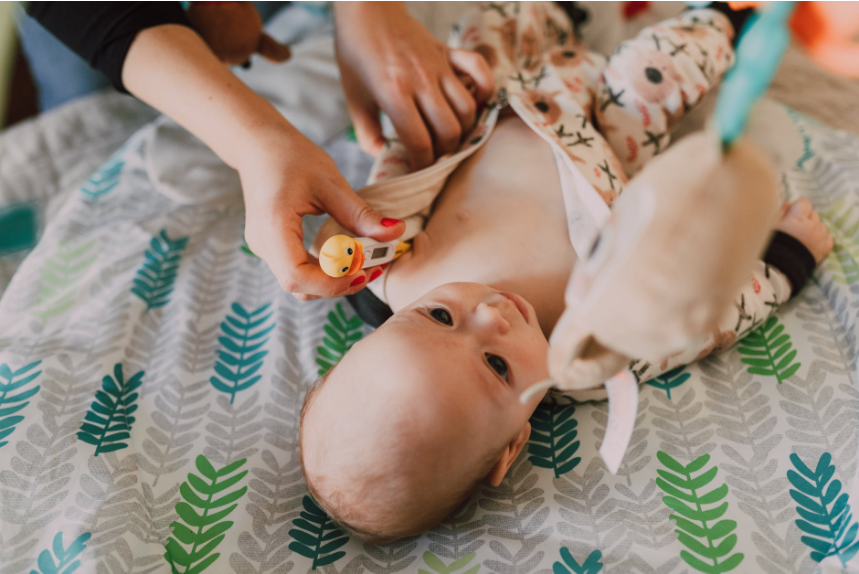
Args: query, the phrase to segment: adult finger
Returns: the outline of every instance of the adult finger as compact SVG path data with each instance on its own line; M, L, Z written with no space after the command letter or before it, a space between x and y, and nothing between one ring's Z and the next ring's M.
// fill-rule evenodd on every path
M317 196L323 210L327 213L344 228L358 236L371 237L379 241L391 241L401 236L405 231L405 223L401 220L384 217L371 208L353 191L348 186L332 188L317 191Z
M418 102L425 118L433 133L434 148L437 156L454 152L459 144L463 129L456 115L439 87L433 87L418 94Z
M412 169L421 169L431 164L434 158L433 151L433 142L424 120L413 99L409 99L395 101L388 105L381 106L391 119L397 134L407 151Z
M272 62L279 63L288 60L291 56L291 51L288 45L281 44L265 33L262 33L257 48L257 52L265 58Z
M266 249L258 251L268 265L283 290L293 294L309 295L328 298L342 295L349 291L358 277L352 276L337 278L330 277L323 272L315 258L310 257L302 245L301 218L296 214L294 218L282 223L280 236L276 240L267 244ZM362 283L365 279L362 272L359 272ZM250 246L253 251L255 246Z
M384 147L385 143L385 139L383 136L378 107L370 102L348 106L355 132L356 137L361 148L364 152L377 157Z
M461 49L454 49L449 52L449 59L451 64L458 72L466 74L474 80L477 88L476 98L478 103L485 102L494 95L495 89L495 83L492 71L483 56L473 51Z
M458 117L463 133L467 132L473 127L476 117L477 104L474 97L459 78L452 74L442 78L441 83L444 94Z

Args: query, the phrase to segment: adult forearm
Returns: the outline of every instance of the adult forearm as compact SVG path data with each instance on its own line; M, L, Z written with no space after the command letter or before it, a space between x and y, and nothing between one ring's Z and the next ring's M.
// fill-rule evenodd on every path
M231 167L238 168L246 154L252 153L270 134L281 138L296 131L291 125L267 102L242 83L218 60L198 34L185 26L165 25L144 30L137 35L127 54L122 72L123 83L130 92L174 120L200 139Z

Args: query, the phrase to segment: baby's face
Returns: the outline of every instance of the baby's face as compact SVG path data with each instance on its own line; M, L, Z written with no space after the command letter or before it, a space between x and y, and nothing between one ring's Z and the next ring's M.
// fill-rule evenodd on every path
M547 361L548 343L539 326L533 307L522 298L473 283L452 283L436 288L396 314L347 353L317 392L304 423L302 446L305 469L311 481L327 482L326 491L338 493L340 511L361 514L360 506L372 506L371 499L387 499L391 490L420 493L426 504L460 486L474 472L475 464L511 441L523 429L540 399L539 395L523 406L518 400L523 390L548 376Z
M412 376L390 382L397 385L425 386L428 394L439 394L468 404L470 409L489 404L493 425L507 420L511 428L524 426L534 407L520 404L518 398L529 386L548 377L547 362L548 343L539 326L534 308L523 298L515 294L501 292L477 283L450 283L434 289L409 306L399 311L361 345L359 360L363 363L371 362L378 368L384 364L398 371L402 368L412 370Z

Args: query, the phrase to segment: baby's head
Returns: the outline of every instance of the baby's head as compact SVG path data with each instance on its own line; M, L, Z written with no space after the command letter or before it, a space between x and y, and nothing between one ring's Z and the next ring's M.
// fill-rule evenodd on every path
M473 283L451 283L435 289L389 319L385 324L353 347L340 362L308 392L301 415L300 437L302 461L307 484L319 504L341 525L363 539L382 542L417 534L434 526L469 497L484 481L497 486L529 438L530 426L528 420L541 397L522 405L518 396L531 385L547 377L548 342L541 331L533 308L522 298Z

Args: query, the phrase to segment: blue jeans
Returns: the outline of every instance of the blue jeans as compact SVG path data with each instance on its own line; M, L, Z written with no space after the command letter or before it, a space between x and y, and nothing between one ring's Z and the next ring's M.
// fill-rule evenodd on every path
M43 112L59 106L64 103L109 87L110 83L102 73L90 67L88 63L68 48L26 13L17 5L15 12L17 27L23 51L38 91L39 110ZM255 2L264 23L287 2Z
M15 11L17 28L24 55L27 60L38 94L39 109L42 113L66 102L111 86L106 77L98 71L90 67L88 63L68 48L18 6Z

